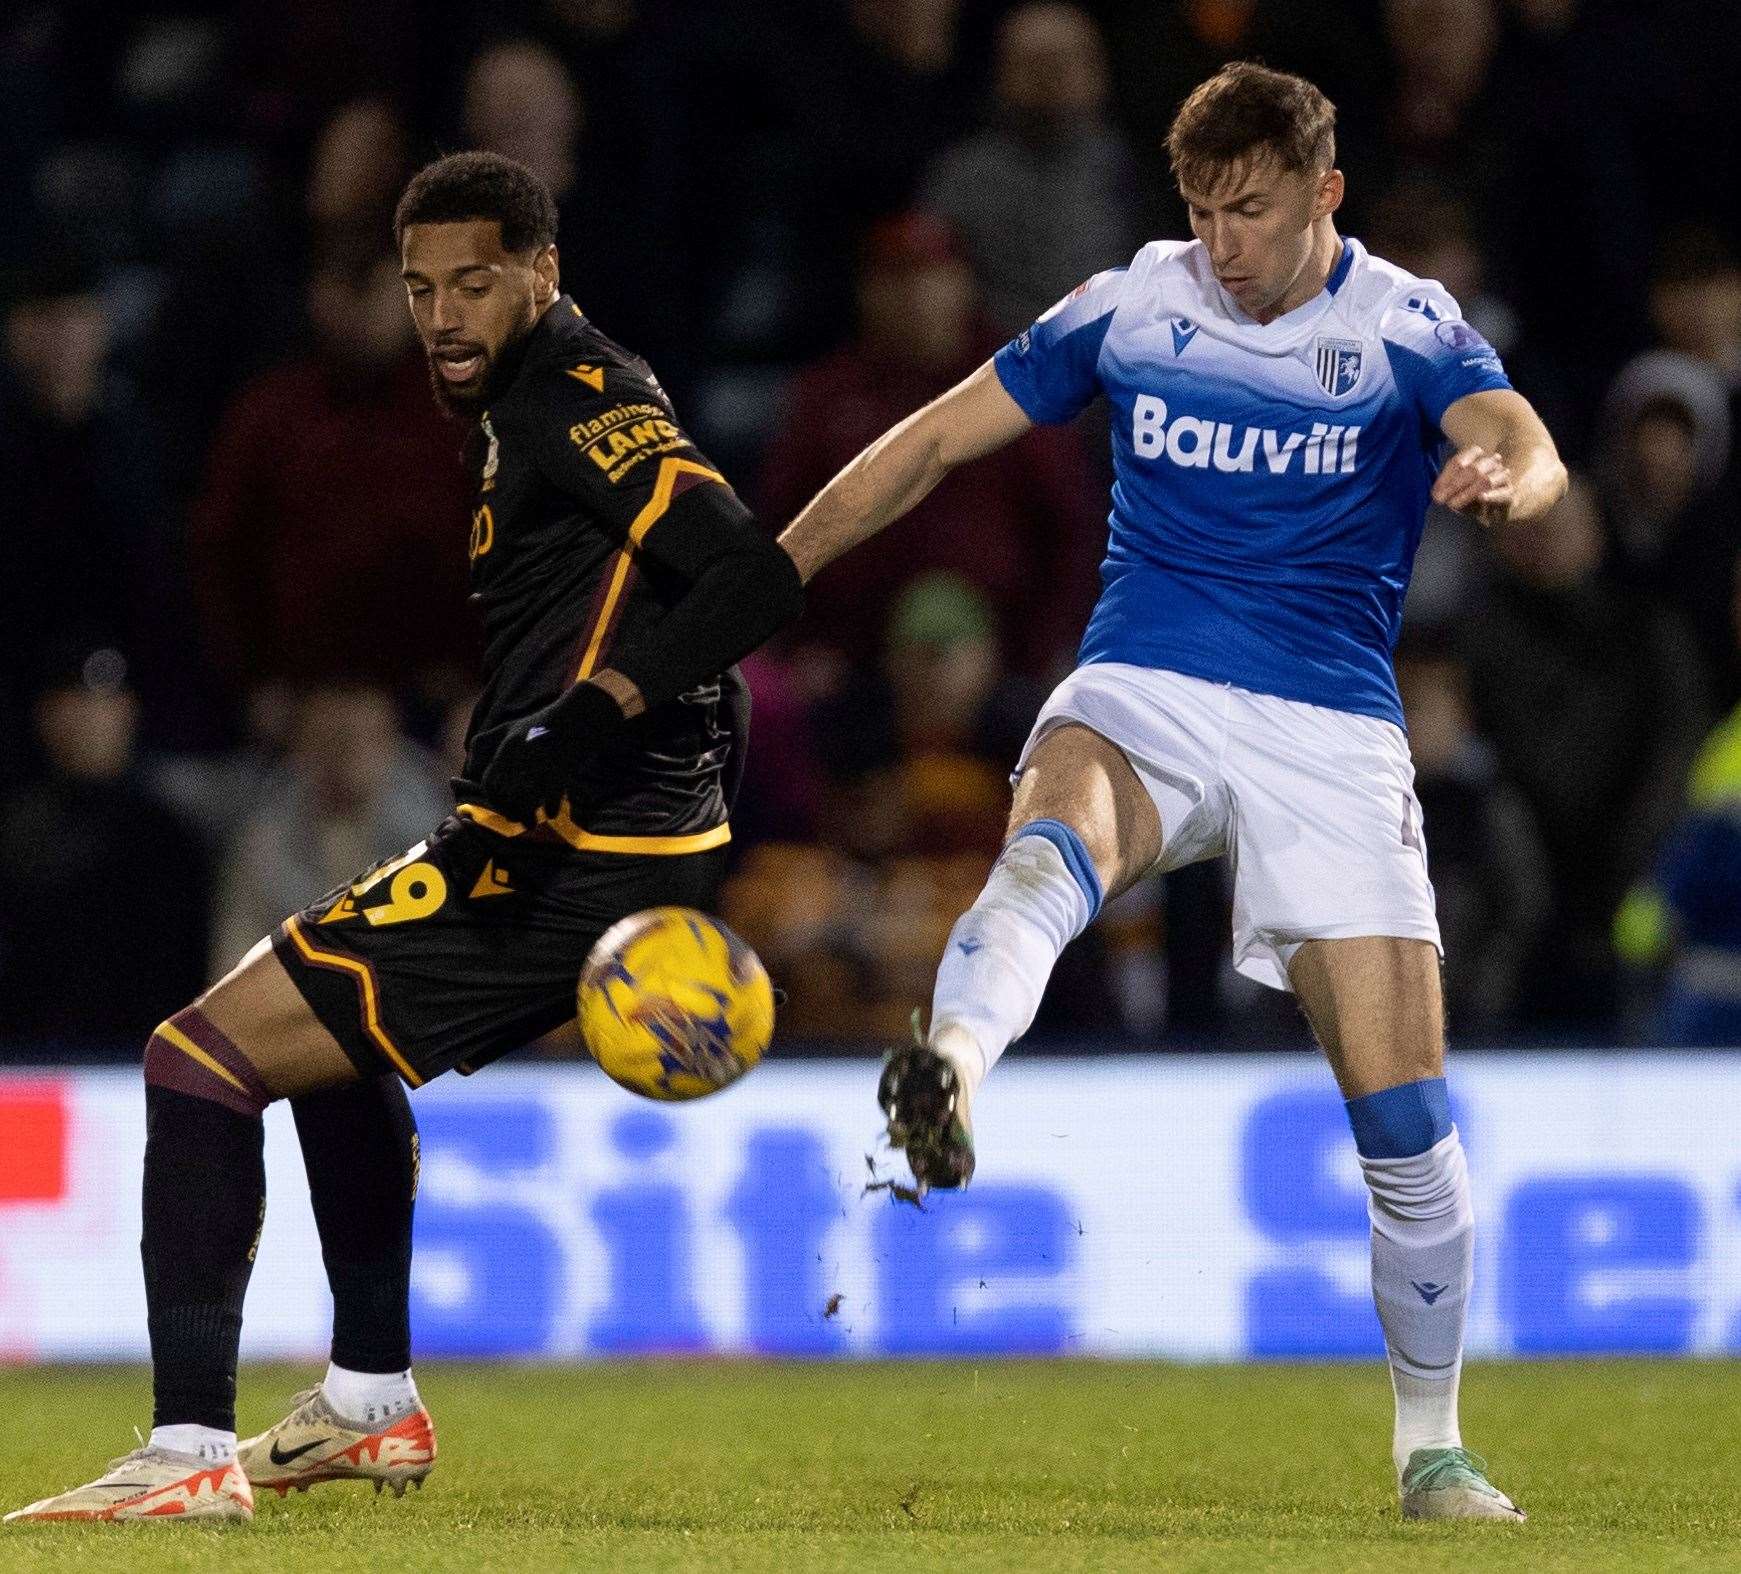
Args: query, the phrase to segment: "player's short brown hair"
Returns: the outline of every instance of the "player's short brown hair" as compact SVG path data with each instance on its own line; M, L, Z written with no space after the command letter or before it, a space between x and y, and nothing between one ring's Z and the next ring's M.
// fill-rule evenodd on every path
M1303 78L1249 62L1232 62L1192 91L1177 111L1166 140L1175 180L1196 191L1212 191L1240 165L1267 158L1290 172L1329 171L1335 162L1335 107L1317 87Z

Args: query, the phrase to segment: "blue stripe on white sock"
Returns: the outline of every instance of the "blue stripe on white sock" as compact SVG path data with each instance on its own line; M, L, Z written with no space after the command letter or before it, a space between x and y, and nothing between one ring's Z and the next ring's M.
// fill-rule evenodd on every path
M1371 1159L1401 1159L1424 1153L1450 1134L1452 1127L1444 1077L1419 1080L1345 1102L1359 1155Z
M1028 823L1016 833L1017 837L1036 836L1051 843L1062 856L1067 870L1086 898L1089 906L1088 922L1092 922L1103 904L1103 891L1098 874L1080 836L1072 827L1056 819L1042 818Z

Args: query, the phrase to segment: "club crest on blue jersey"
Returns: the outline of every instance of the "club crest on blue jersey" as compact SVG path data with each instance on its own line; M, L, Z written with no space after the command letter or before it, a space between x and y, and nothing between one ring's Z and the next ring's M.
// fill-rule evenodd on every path
M1315 359L1317 378L1325 393L1331 397L1341 397L1353 389L1360 379L1363 360L1363 351L1360 341L1321 337L1315 341Z

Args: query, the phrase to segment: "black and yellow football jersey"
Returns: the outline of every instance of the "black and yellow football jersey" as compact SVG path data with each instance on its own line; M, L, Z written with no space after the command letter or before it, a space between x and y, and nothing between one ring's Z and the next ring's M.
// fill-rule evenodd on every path
M713 501L748 517L721 475L687 437L649 366L606 336L561 295L518 350L505 387L490 400L466 448L477 491L469 543L473 596L484 617L486 683L471 720L463 778L455 782L461 814L502 831L514 823L488 802L480 785L504 733L575 684L607 666L613 649L662 617L686 584L639 547L649 531L694 487L717 488ZM617 746L588 760L567 788L568 807L534 832L584 850L624 850L642 839L687 851L726 840L722 774L731 745L721 690L739 682L735 669L637 717Z
M456 811L424 841L321 897L278 927L273 950L310 1007L365 1076L389 1067L414 1086L453 1068L470 1072L573 1018L577 977L592 944L616 921L652 905L710 906L724 868L729 786L744 744L747 710L735 668L662 698L657 683L637 683L650 707L572 769L559 812L523 824L489 803L481 784L505 734L640 641L643 656L670 643L661 621L693 584L660 560L655 528L665 519L668 543L689 524L711 541L754 523L723 479L686 437L649 367L597 330L564 295L516 350L466 449L477 490L470 540L472 586L486 626L485 687L472 716Z

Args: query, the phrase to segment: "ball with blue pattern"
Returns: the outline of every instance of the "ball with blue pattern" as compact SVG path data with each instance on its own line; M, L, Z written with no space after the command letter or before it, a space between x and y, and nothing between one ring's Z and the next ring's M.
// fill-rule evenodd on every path
M660 907L637 913L617 923L596 942L582 972L578 990L579 1023L589 1051L609 1077L634 1093L659 1101L682 1101L707 1096L733 1083L759 1062L773 1035L774 999L767 973L753 949L721 921L687 907Z

